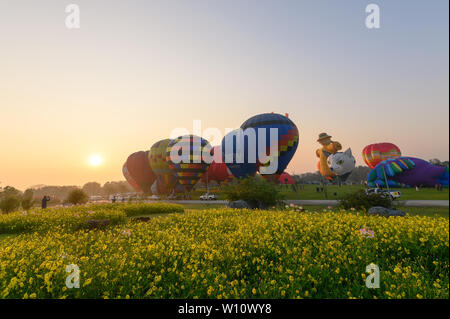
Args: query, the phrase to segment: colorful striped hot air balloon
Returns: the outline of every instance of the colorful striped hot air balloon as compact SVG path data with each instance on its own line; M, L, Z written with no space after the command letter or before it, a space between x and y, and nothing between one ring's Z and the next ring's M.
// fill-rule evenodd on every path
M149 154L149 159L150 165L152 169L156 176L157 182L157 191L163 194L167 194L171 192L177 180L176 176L170 168L166 158L167 147L171 140L169 139L165 139L159 141L152 145Z
M264 177L268 177L276 181L286 168L296 151L299 143L299 132L297 126L288 118L287 114L283 115L274 113L264 113L252 117L247 120L241 125L241 129L245 132L250 129L254 129L256 136L255 144L257 157L258 157L258 169L260 174ZM275 139L277 143L277 149L275 154L270 158L268 163L262 164L264 161L259 158L258 140L262 131L265 135L265 150L266 154L270 154L271 142L270 136L274 133L272 129L276 129L277 134ZM276 171L273 173L266 173L264 167L266 168L275 161L276 167ZM264 131L260 129L265 129Z
M148 151L140 151L132 154L128 157L124 165L123 172L125 177L130 184L137 190L135 186L136 185L138 186L139 190L145 193L150 193L150 189L156 177L151 168L149 163L148 156Z
M194 135L184 135L186 136L181 136L173 140L167 145L166 154L166 159L169 165L170 170L172 171L177 178L179 184L183 187L186 192L190 192L195 184L197 183L208 168L211 160L203 155L207 154L210 155L211 147L207 140Z
M383 160L397 158L401 156L401 152L399 148L395 145L391 143L376 143L368 145L363 149L362 154L363 159L367 165L369 167L373 169L376 166Z

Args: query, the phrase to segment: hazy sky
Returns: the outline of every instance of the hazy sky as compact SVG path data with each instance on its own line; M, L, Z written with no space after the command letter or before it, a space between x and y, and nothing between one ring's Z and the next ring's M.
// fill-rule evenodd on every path
M388 141L400 146L403 154L426 159L449 159L449 39L448 1L376 1L381 11L381 29L368 29L365 25L365 7L372 1L260 1L237 0L121 1L78 0L64 1L0 0L0 186L12 185L22 189L35 184L60 185L81 185L89 181L122 180L121 166L131 152L149 149L154 142L167 137L177 126L192 129L192 120L201 120L203 127L235 128L250 116L266 112L288 113L300 130L300 146L288 168L289 172L299 173L316 170L315 150L320 146L316 141L319 132L327 132L345 148L351 147L358 163L362 166L361 149L369 143ZM65 7L72 2L80 6L81 28L69 30L65 25ZM95 153L105 158L102 166L89 166L88 157Z

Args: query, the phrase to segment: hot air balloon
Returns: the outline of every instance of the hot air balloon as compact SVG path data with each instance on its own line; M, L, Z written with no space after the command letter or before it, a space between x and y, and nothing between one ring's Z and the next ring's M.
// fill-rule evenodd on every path
M222 156L221 150L221 146L216 146L212 148L213 160L210 165L206 173L202 177L202 181L205 182L207 177L209 181L214 181L219 183L231 180L234 177L223 161Z
M142 192L138 185L131 176L129 172L128 173L127 163L126 161L123 165L122 170L124 176L127 181L133 188L137 192Z
M285 172L281 174L278 180L280 184L287 184L291 185L296 183L295 182L293 178L286 172Z
M375 168L371 170L368 176L368 185L371 187L375 187L379 186L384 187L388 185L392 187L399 187L403 185L408 187L412 187L421 185L425 187L433 187L436 185L441 185L445 187L449 187L449 171L448 167L436 166L422 159L411 157L401 157L381 161Z
M397 158L401 156L401 152L399 148L395 145L391 143L377 143L368 145L363 149L362 154L363 159L368 166L373 169L377 164L384 160L389 159Z
M264 113L252 117L245 121L240 127L244 132L253 129L256 135L255 145L250 145L251 147L255 147L257 156L258 166L259 173L264 177L268 175L273 180L279 179L279 175L283 173L296 151L299 143L299 133L296 125L288 118L287 114L283 115L274 113ZM265 134L265 153L270 155L268 162L261 158L259 152L259 139L264 136L260 136L260 134ZM271 145L271 140L270 138L273 133L272 129L276 129L275 141L277 142L277 148L274 154L270 154ZM274 164L274 171L272 172L273 169L268 169Z
M194 186L202 176L209 166L210 162L210 158L205 158L205 154L210 154L211 148L210 144L203 138L193 135L184 135L186 136L181 136L171 141L167 146L166 159L169 164L169 168L176 176L179 184L183 186L185 192L190 192Z
M243 178L249 176L255 176L258 168L256 161L256 151L254 158L249 158L249 147L248 138L242 134L242 130L235 130L228 133L223 139L221 144L222 154L223 161L234 177L239 178ZM238 143L239 140L242 143ZM241 147L239 148L239 144Z
M177 180L176 176L170 168L166 158L167 147L171 140L169 139L165 139L159 141L152 145L149 154L149 159L150 165L152 169L156 176L157 181L157 185L154 186L157 188L158 193L167 194L171 192Z
M150 166L148 158L148 151L140 151L132 154L128 157L126 163L124 164L125 170L123 170L126 179L128 174L143 193L149 193L152 185L156 178ZM132 183L130 184L136 189Z

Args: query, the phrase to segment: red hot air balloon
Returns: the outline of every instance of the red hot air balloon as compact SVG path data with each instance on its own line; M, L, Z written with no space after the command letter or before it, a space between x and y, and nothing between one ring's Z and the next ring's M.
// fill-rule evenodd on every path
M137 192L142 192L142 191L134 180L131 176L128 170L127 166L127 162L126 161L123 165L122 170L124 176L127 181L133 188Z
M368 145L363 149L362 154L363 159L368 166L373 169L377 164L384 160L388 159L397 158L401 156L401 152L399 148L395 145L391 143L377 143Z
M295 184L295 182L293 178L286 172L285 172L281 174L278 180L279 183L284 184L291 184L289 185Z
M221 151L221 145L213 147L211 152L213 156L213 160L210 165L206 173L202 177L202 181L206 183L206 178L211 181L215 181L219 183L230 180L234 177L231 172L223 161Z
M127 172L136 185L140 188L139 189L145 193L149 193L152 185L156 178L150 166L148 158L148 151L140 151L134 153L129 156L124 166L127 170L123 170L125 176L125 172ZM129 183L136 189L130 181ZM128 182L127 175L126 177Z

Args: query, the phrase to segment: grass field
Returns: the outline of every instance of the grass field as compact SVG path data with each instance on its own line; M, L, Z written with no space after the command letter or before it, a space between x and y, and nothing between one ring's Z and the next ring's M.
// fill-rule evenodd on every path
M448 187L439 192L433 188L422 188L418 191L413 188L395 188L402 192L401 200L449 200L449 191ZM322 192L317 192L316 189L320 185L303 185L304 189L298 191L297 193L293 191L291 187L279 186L281 191L287 199L314 200L325 199L325 194ZM364 185L344 185L340 187L336 185L326 186L327 194L327 199L339 199L344 195L354 192L360 189L364 189ZM205 190L197 190L192 193L192 199L198 199L201 194L205 193ZM212 188L209 192L217 194L220 196L221 192L221 188Z

